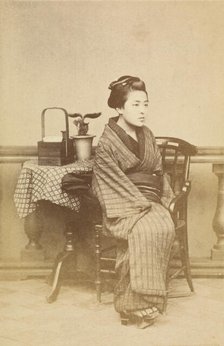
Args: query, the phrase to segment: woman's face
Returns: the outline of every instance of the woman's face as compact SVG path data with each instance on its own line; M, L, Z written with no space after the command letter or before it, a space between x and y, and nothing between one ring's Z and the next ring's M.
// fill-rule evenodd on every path
M136 90L129 92L127 100L122 108L117 109L118 113L122 116L125 122L130 125L139 127L143 126L146 117L148 113L148 97L146 93L147 92Z

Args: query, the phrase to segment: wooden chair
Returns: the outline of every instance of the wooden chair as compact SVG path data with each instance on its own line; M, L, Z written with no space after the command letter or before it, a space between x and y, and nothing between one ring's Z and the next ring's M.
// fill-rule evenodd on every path
M192 293L194 289L191 276L188 246L187 221L187 202L189 193L191 188L191 184L189 180L190 158L191 156L196 154L196 147L185 141L180 139L168 137L156 137L156 140L161 152L164 172L168 174L170 178L170 183L176 197L170 202L169 209L175 225L176 237L174 244L175 251L173 253L179 252L181 266L173 273L171 277L167 278L167 288L169 280L177 277L182 272L183 272ZM95 233L96 269L96 289L98 302L101 302L102 284L106 278L113 278L116 276L115 269L115 261L116 254L112 253L116 247L114 244L105 248L102 247L102 224L98 222L94 226ZM166 303L165 301L164 311L166 307Z

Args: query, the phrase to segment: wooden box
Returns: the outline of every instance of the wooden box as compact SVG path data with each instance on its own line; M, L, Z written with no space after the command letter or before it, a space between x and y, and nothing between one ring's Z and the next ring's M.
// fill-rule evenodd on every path
M38 165L60 166L68 164L74 162L74 152L73 139L69 138L69 128L68 115L67 111L63 108L55 107L51 107L43 110L41 116L41 120L42 140L38 142ZM62 131L62 136L61 141L52 141L46 141L45 132L45 114L47 110L59 110L64 112L65 118L66 131Z
M49 142L39 141L38 144L38 163L39 165L60 166L65 165L69 163L74 162L74 157L73 140L69 138L67 149L68 147L68 152L66 156L66 141L62 139L62 142Z

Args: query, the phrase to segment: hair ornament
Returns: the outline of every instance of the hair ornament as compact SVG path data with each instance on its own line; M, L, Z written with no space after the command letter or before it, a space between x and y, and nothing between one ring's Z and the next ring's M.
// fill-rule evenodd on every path
M110 84L108 88L111 90L116 86L120 85L124 86L129 85L136 81L140 81L141 80L137 77L125 76L122 78L118 78L120 79L111 83Z

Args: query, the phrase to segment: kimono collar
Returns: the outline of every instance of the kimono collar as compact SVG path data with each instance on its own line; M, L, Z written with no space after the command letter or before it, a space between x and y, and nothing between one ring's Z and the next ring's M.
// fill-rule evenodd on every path
M108 119L110 120L108 124L109 126L117 135L128 148L134 154L141 159L145 158L144 157L145 147L145 140L143 130L140 126L140 128L136 127L136 134L138 139L138 143L124 131L117 123L119 116Z

